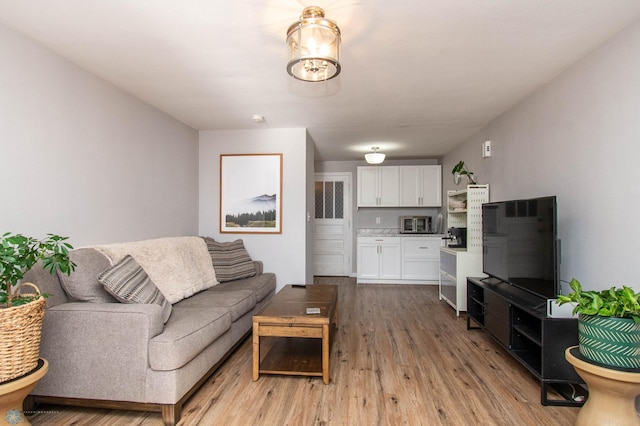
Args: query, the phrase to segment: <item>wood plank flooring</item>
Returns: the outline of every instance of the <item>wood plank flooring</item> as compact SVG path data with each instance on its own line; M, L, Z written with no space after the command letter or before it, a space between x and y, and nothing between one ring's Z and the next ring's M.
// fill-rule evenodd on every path
M252 346L249 338L239 348L185 405L180 425L521 425L573 425L578 412L578 408L541 406L539 382L482 331L467 331L465 316L456 317L453 308L438 300L437 286L373 285L356 285L354 278L316 277L316 283L339 283L339 308L340 326L331 349L330 385L323 385L321 378L262 375L257 382L252 382ZM160 414L41 405L39 413L29 418L33 425L162 425Z

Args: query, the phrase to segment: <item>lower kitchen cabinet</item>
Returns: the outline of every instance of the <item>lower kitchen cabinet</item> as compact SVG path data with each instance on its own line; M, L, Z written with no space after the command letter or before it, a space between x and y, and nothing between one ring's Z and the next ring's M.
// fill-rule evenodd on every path
M357 283L362 284L366 283L379 284L437 284L439 273L439 249L443 242L441 236L399 236L371 237L358 237L357 250Z
M443 241L441 237L401 237L402 243L402 280L410 280L437 281L439 276L439 248L443 245Z
M395 237L358 237L357 256L358 283L362 280L376 280L401 279L401 242L399 238Z

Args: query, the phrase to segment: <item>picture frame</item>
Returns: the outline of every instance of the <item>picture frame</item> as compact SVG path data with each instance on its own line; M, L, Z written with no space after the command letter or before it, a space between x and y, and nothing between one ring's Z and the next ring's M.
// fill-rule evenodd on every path
M271 153L267 154L220 154L220 233L252 234L256 233L271 234L282 234L282 153Z

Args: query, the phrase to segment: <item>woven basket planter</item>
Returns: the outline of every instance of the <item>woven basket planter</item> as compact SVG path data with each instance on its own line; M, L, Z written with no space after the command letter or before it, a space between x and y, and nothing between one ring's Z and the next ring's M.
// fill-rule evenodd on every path
M37 300L23 305L7 308L0 308L0 355L0 383L22 376L36 368L38 363L42 324L46 302L41 295Z
M636 324L631 318L618 318L579 314L578 335L580 354L593 361L610 366L635 369L640 368L640 324Z

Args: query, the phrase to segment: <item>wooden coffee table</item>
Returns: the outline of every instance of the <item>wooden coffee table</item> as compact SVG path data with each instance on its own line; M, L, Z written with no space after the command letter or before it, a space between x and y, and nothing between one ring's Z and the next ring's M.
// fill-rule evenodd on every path
M321 376L324 384L329 384L329 360L332 325L338 328L337 285L325 285L311 284L304 287L286 286L276 294L272 301L253 317L253 381L258 380L260 373L309 376ZM261 358L261 341L263 337L274 337L268 352ZM306 314L306 308L320 308L320 314Z

